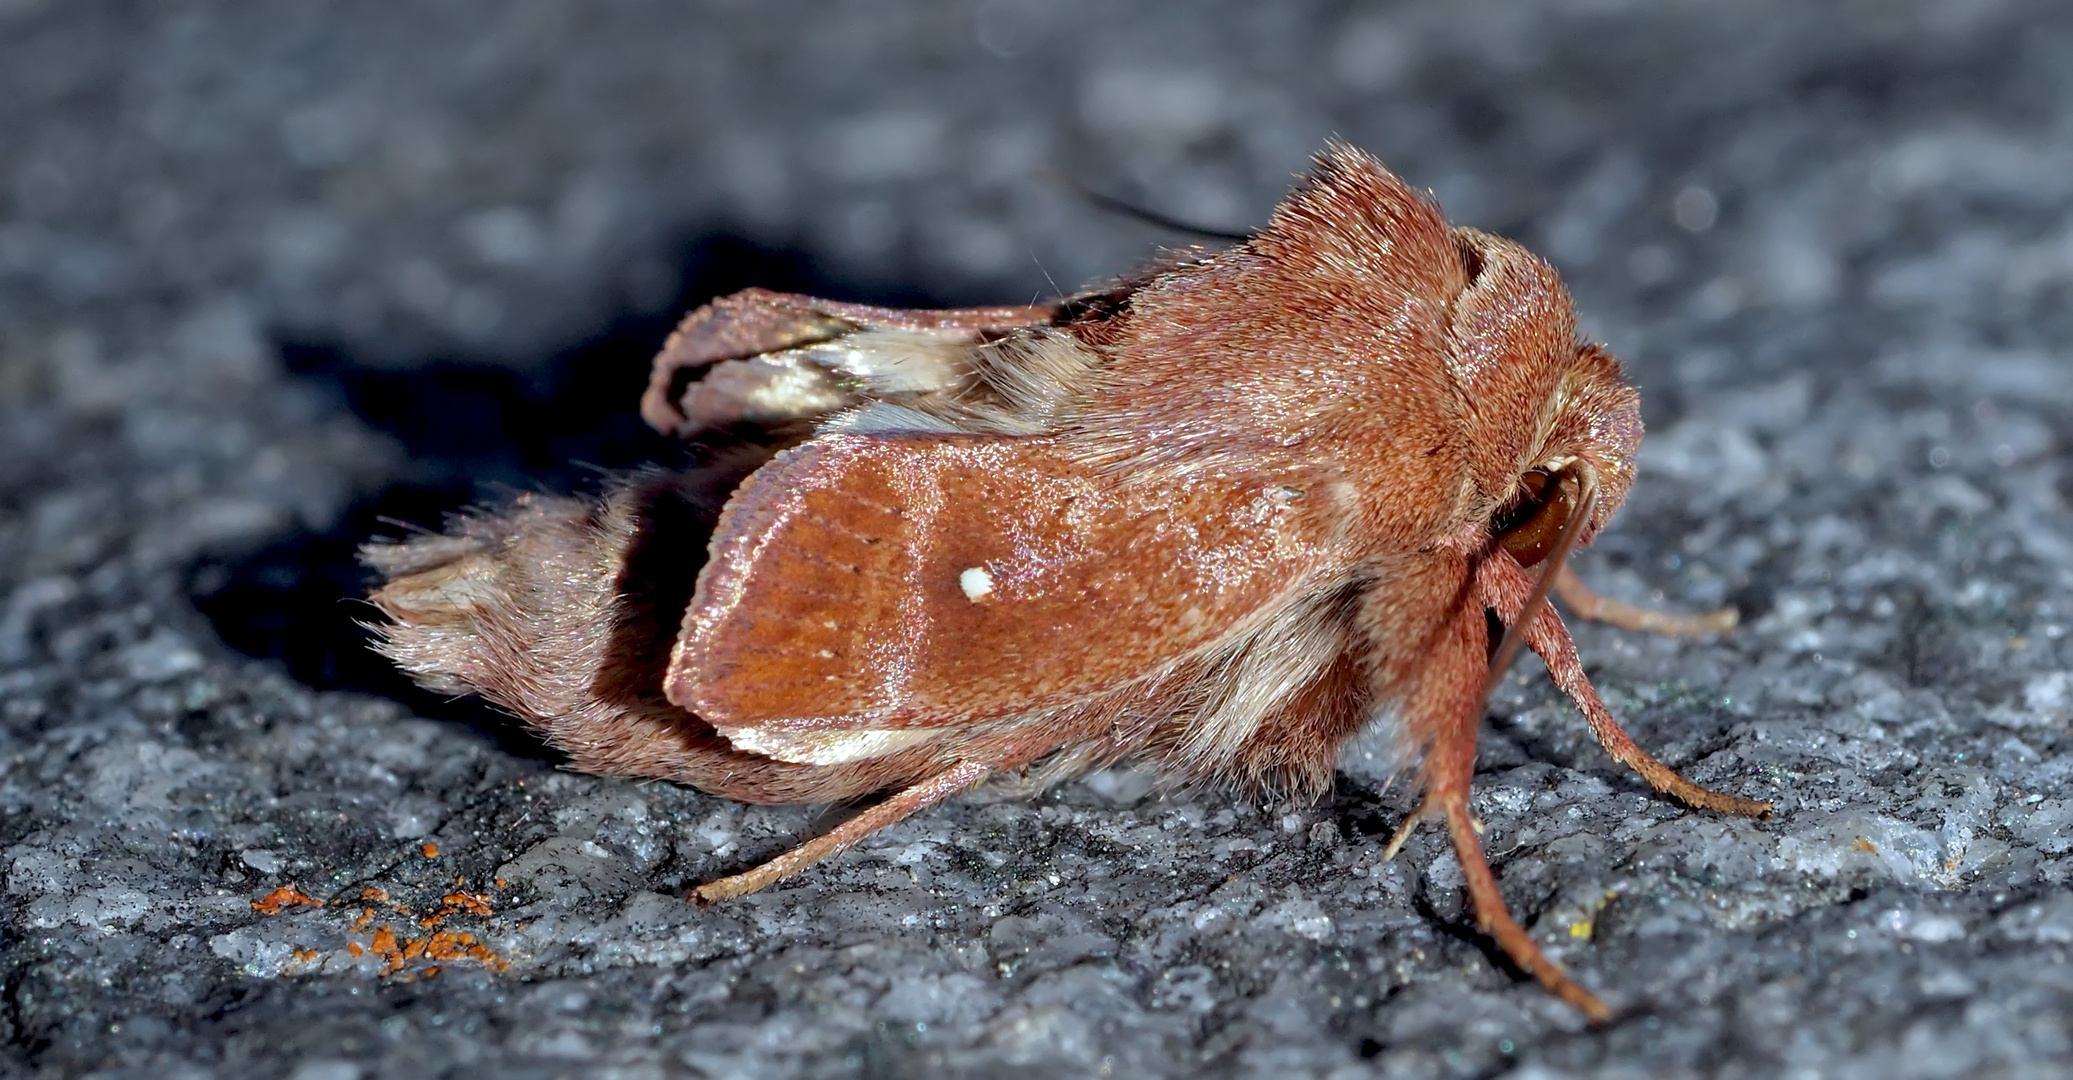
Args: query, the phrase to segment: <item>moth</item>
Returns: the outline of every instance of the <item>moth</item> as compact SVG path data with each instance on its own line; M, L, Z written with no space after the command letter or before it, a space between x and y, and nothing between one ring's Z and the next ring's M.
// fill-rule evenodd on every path
M1583 617L1676 634L1725 629L1732 613L1686 618L1632 608L1591 594L1562 560L1604 528L1634 479L1639 398L1606 348L1579 339L1569 295L1551 267L1514 242L1446 222L1438 207L1357 148L1333 143L1258 233L1228 249L1186 251L1112 287L1032 306L926 311L871 307L749 289L691 312L658 354L641 412L659 430L696 441L751 427L794 432L779 450L709 452L694 470L624 477L595 499L535 495L451 522L448 532L368 545L386 653L428 688L480 695L525 719L584 771L672 780L750 803L827 802L888 793L844 823L761 865L696 890L707 903L761 890L991 776L1019 774L1041 786L1125 760L1148 764L1174 783L1231 783L1314 797L1331 786L1342 745L1372 728L1423 792L1388 853L1423 819L1445 823L1478 924L1518 967L1596 1020L1610 1010L1551 962L1505 908L1469 802L1478 727L1496 676L1521 647L1534 650L1613 758L1692 807L1762 817L1769 804L1697 787L1638 748L1599 700L1548 592Z

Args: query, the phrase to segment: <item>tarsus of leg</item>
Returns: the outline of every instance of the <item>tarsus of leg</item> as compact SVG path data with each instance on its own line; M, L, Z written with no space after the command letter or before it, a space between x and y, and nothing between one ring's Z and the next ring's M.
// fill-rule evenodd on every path
M1529 631L1529 645L1542 657L1554 682L1576 703L1607 754L1633 770L1653 786L1694 807L1750 817L1768 818L1772 804L1713 791L1690 781L1652 757L1632 740L1605 706L1584 671L1575 646L1556 612L1545 609Z
M1420 822L1436 814L1444 819L1459 862L1479 930L1488 935L1521 970L1531 975L1554 995L1578 1009L1594 1024L1609 1020L1613 1012L1601 999L1590 993L1553 962L1508 911L1481 845L1479 828L1468 804L1468 777L1446 778L1428 773L1428 794L1419 807L1407 818L1384 853L1384 860L1391 858Z
M1614 760L1632 769L1652 786L1692 806L1737 815L1762 818L1770 814L1771 804L1712 791L1689 781L1642 750L1622 728L1599 697L1582 666L1580 656L1558 613L1544 605L1526 631L1526 642L1544 662L1554 683L1576 703L1601 745ZM1486 603L1509 625L1515 622L1533 585L1526 571L1507 555L1497 551L1478 569Z
M1384 862L1392 861L1421 823L1426 813L1426 809L1422 804L1419 809L1408 815L1400 825L1385 848L1381 857Z
M1492 938L1513 962L1532 976L1557 997L1577 1008L1594 1024L1611 1019L1612 1011L1604 1002L1577 983L1542 952L1539 946L1508 912L1493 873L1485 857L1473 816L1470 812L1465 781L1437 795L1439 812L1443 815L1462 871L1478 927Z
M1590 621L1602 622L1623 629L1677 636L1698 636L1730 631L1738 624L1739 614L1734 607L1726 607L1698 615L1673 614L1628 604L1596 593L1583 582L1568 564L1560 567L1554 583L1555 592L1577 617Z
M712 903L753 893L794 875L827 858L842 853L866 837L977 784L993 770L986 764L966 761L903 790L848 819L824 835L804 843L748 871L705 884L694 890L691 899L701 903Z

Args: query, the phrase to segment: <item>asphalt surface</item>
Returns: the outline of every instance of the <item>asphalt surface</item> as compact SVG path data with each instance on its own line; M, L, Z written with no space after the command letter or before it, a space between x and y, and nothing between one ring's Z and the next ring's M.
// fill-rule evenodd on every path
M2073 8L2047 2L1156 4L172 3L3 0L0 37L0 1074L130 1077L650 1076L2045 1077L2073 1075L2073 672ZM678 459L633 416L648 354L681 308L751 283L889 303L1017 302L1119 273L1179 235L1107 213L1046 175L1227 230L1256 224L1328 135L1370 148L1465 222L1519 238L1562 268L1592 334L1626 359L1647 403L1641 477L1618 524L1578 565L1609 594L1684 609L1739 605L1743 629L1698 643L1580 628L1589 671L1637 740L1699 781L1778 804L1768 824L1687 813L1611 764L1530 662L1506 684L1485 727L1476 802L1508 901L1554 955L1623 1012L1598 1030L1496 961L1463 912L1459 872L1436 829L1379 859L1413 794L1355 770L1317 806L1152 791L1148 776L1110 772L1026 801L998 791L933 811L770 893L703 911L678 898L835 820L820 808L748 808L677 787L574 775L504 717L415 691L366 651L355 544L518 489L581 490L605 470Z

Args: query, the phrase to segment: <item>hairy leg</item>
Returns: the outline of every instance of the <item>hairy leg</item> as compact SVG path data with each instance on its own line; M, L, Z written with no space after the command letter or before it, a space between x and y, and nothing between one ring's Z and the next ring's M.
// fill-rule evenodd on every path
M1767 817L1771 804L1716 792L1691 782L1641 749L1611 715L1584 671L1579 654L1558 613L1545 606L1527 630L1527 643L1543 660L1557 686L1575 702L1604 749L1616 761L1632 769L1654 787L1694 807L1751 817ZM1478 580L1482 601L1508 624L1517 618L1534 582L1528 573L1508 557L1492 556L1479 567Z
M1438 642L1429 657L1429 678L1423 679L1404 709L1429 741L1420 769L1425 788L1424 800L1392 842L1387 852L1392 855L1417 821L1436 816L1444 820L1464 875L1467 892L1478 925L1521 970L1532 975L1557 997L1579 1009L1594 1023L1610 1019L1611 1009L1557 966L1508 911L1480 842L1480 826L1471 812L1469 800L1488 646L1480 607L1464 614Z
M1739 623L1739 613L1731 607L1697 615L1674 614L1628 604L1596 593L1580 579L1566 562L1560 567L1554 585L1556 593L1577 617L1591 621L1603 622L1622 629L1678 636L1697 636L1730 631Z
M713 881L694 890L691 898L704 904L751 894L792 876L828 858L844 852L868 836L974 786L994 770L987 764L965 761L902 791L863 811L823 835L798 846L746 872Z

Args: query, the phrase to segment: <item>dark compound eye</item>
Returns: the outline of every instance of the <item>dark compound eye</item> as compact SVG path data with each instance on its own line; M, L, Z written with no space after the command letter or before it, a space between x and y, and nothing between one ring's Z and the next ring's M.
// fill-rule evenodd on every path
M1491 529L1496 540L1525 567L1535 566L1549 554L1577 506L1580 488L1571 473L1552 474L1542 469L1535 469L1520 476L1521 492L1493 517Z

